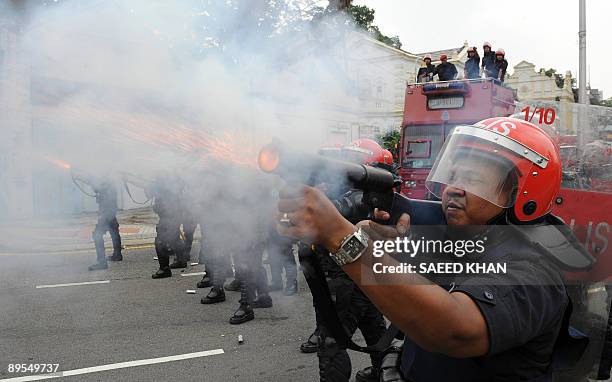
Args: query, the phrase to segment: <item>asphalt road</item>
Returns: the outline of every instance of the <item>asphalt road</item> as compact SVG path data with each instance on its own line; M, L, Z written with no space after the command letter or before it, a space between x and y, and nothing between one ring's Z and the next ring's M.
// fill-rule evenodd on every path
M199 301L208 289L198 290L196 295L186 294L186 289L193 289L200 276L182 277L178 271L170 279L154 280L149 277L156 268L153 248L125 250L123 262L111 264L108 271L88 272L86 268L94 259L94 252L77 252L64 254L0 256L0 381L20 381L14 378L32 375L36 373L8 373L9 364L59 364L57 372L93 368L109 364L108 370L93 369L94 372L59 378L54 380L82 381L318 381L317 359L315 354L299 353L299 345L315 326L312 300L304 282L300 279L300 294L289 297L273 292L274 308L257 310L255 320L241 325L230 325L227 321L238 305L239 293L229 291L226 303L202 306ZM368 365L369 357L352 352L353 372ZM86 282L109 281L105 283L46 288L36 286ZM186 355L205 351L221 353L186 359ZM152 360L152 364L137 366L129 361ZM170 356L180 356L162 364L156 359ZM201 272L201 266L187 268L186 273ZM238 335L243 335L244 343L238 344ZM363 344L363 339L358 335L357 340Z

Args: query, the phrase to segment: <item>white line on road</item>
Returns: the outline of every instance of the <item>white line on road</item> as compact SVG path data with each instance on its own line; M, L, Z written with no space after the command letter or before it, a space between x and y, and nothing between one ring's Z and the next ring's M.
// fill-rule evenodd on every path
M195 272L191 273L181 273L180 275L184 277L195 276L205 275L207 273L205 272Z
M222 354L225 352L222 348L200 352L157 358L124 362L85 368L64 371L55 373L18 377L5 379L1 379L0 382L24 382L58 378L93 373L111 370L149 365L190 359Z
M110 280L106 280L102 281L94 281L88 282L70 283L61 284L43 285L38 285L37 284L36 289L50 288L63 287L76 286L85 285L106 284L110 283Z

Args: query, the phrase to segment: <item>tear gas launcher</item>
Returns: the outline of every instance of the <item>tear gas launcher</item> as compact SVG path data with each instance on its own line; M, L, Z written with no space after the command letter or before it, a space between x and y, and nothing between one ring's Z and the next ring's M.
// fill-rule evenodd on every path
M357 196L353 194L338 198L332 197L336 206L345 218L353 222L363 215L364 210L371 212L376 208L390 213L392 218L389 224L394 224L402 213L410 214L412 223L418 225L433 225L444 224L444 219L439 202L409 199L395 191L401 180L390 171L386 169L328 158L320 155L297 152L291 152L282 148L279 143L275 142L263 147L258 156L259 167L265 172L278 175L289 182L298 183L314 186L324 184L329 189L360 190L362 195Z

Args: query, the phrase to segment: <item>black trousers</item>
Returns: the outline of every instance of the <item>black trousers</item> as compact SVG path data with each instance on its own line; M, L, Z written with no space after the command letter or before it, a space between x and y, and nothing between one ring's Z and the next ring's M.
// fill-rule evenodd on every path
M197 227L197 222L193 219L187 219L183 221L183 230L185 238L184 243L184 257L185 261L189 261L191 257L191 251L194 238L195 231Z
M361 332L368 346L375 345L386 331L386 323L383 316L369 299L353 281L342 277L332 279L328 279L328 283L333 300L334 299L338 316L342 324L349 336L352 336L358 328ZM323 323L320 328L321 336L323 337L331 335ZM379 355L370 355L372 365L377 365L379 360ZM325 341L320 342L323 346Z
M182 259L184 256L185 245L180 236L180 223L178 220L167 217L160 216L156 229L155 247L160 268L164 268L169 266L170 257L176 255L178 259Z
M199 263L204 264L207 275L210 279L213 286L218 287L223 287L224 282L232 274L231 265L231 255L228 244L220 240L218 236L215 236L215 230L222 230L224 226L215 223L214 221L200 221L200 226L202 234L199 255Z
M121 239L119 231L119 224L114 214L112 215L101 215L98 217L98 221L92 233L92 237L95 245L97 260L99 262L105 262L106 259L103 235L108 231L112 240L114 253L121 253L122 246L121 243Z
M318 256L325 274L331 297L334 302L337 314L341 323L350 338L359 328L368 346L375 345L386 331L386 323L383 316L369 299L353 281L329 257L326 251L322 253L312 253L307 255ZM347 349L338 344L330 331L326 326L315 306L316 320L320 338L318 352L320 380L328 382L349 382L351 374L351 364ZM370 356L373 367L379 365L381 354L374 354ZM300 251L310 251L308 247L302 246Z
M277 240L269 240L267 246L268 257L271 273L272 283L278 285L282 285L282 270L285 269L285 275L288 286L295 281L297 277L297 264L292 249L293 243L286 240L281 241Z
M267 274L262 264L262 260L265 243L261 242L257 242L243 249L237 251L234 256L236 275L241 284L241 304L251 304L257 295L267 294L269 292Z

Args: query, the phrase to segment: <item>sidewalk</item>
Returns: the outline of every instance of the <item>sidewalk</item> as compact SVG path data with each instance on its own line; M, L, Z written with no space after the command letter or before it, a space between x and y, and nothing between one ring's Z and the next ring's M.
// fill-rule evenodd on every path
M91 235L97 221L97 214L93 213L82 214L82 215L63 218L29 220L0 222L0 254L15 253L46 253L95 250ZM153 245L155 237L155 228L158 218L151 208L145 208L121 211L117 214L123 246L127 248L146 245ZM107 233L104 238L106 248L112 250L112 243L110 237ZM199 231L195 235L199 240Z

